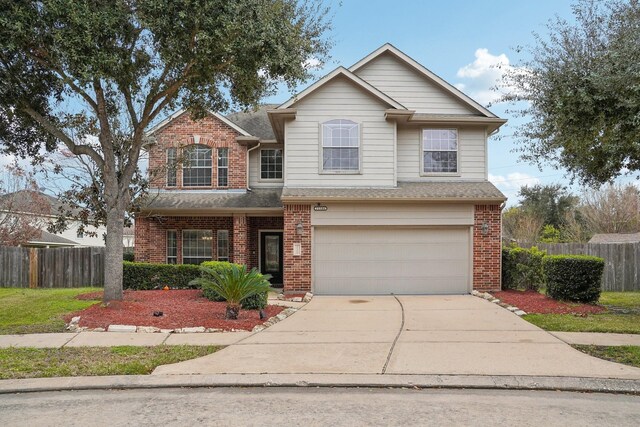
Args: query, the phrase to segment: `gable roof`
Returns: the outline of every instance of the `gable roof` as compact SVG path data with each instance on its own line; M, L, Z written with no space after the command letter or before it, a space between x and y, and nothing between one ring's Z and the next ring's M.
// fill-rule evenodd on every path
M483 106L425 67L388 42L382 46L353 65L349 69L350 72L354 72L361 68L379 56L386 53L390 53L417 71L422 75L435 83L443 90L470 107L488 117L497 118L497 116Z
M175 119L188 112L184 109L181 109L157 124L147 131L147 135L152 135L160 130L166 126L170 123ZM212 111L208 111L208 113L229 126L244 136L252 136L249 132L239 126L227 118L217 113Z
M345 77L353 83L372 95L394 108L401 110L407 110L404 106L372 85L345 68L340 66L311 85L298 94L276 108L280 109L284 109L288 108L335 78L341 76Z

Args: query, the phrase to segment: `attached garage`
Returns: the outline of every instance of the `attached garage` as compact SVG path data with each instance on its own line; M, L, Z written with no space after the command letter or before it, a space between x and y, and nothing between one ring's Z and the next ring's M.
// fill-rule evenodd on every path
M469 293L471 289L471 240L469 227L451 227L349 226L327 227L318 226L314 231L313 264L315 293L331 295L431 294L460 294Z

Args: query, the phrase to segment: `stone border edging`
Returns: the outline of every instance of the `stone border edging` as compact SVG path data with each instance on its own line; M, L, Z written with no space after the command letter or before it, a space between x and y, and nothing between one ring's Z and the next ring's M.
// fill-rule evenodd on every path
M496 298L491 294L487 292L482 292L475 290L470 293L474 296L487 300L500 306L519 316L523 316L527 314L526 312L518 308L518 307L507 304Z
M172 388L237 387L344 387L443 389L490 389L513 390L535 390L629 394L640 395L640 380L601 378L525 376L437 375L322 374L218 374L216 375L159 375L137 376L75 377L25 379L21 380L0 380L0 394L57 391Z

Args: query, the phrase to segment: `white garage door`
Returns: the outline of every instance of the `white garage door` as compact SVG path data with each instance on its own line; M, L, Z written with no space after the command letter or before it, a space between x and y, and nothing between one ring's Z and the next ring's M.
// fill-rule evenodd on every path
M425 228L363 227L315 227L313 252L314 288L316 294L335 295L432 294L462 294L470 292L470 240L468 227Z

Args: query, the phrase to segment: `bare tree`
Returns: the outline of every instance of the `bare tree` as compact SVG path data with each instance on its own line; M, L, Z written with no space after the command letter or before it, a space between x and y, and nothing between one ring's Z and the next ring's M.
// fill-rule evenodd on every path
M520 246L529 246L533 244L537 241L544 223L544 219L539 215L531 211L516 207L512 207L504 211L503 216L503 233L505 237L515 240Z
M582 204L580 211L589 230L594 233L628 233L640 231L640 202L639 198L640 194L638 190L635 186L629 184L627 185L607 185L598 190L593 191L587 190L582 194Z

